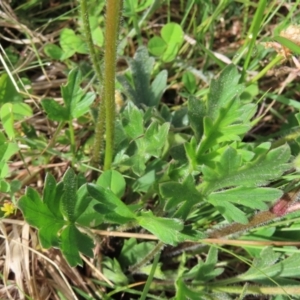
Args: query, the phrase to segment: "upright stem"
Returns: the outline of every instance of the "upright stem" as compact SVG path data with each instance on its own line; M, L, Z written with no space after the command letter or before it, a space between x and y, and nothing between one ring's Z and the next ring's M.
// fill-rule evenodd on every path
M83 24L83 27L90 55L94 70L95 70L97 78L99 82L98 88L98 92L101 97L99 108L98 116L96 124L95 133L94 146L92 156L92 165L95 167L99 167L102 147L103 147L104 134L105 124L105 111L104 106L105 104L103 98L103 90L101 87L103 83L103 79L101 71L100 62L100 54L94 46L91 33L91 28L90 28L88 11L87 6L87 0L80 0L81 16Z
M105 105L106 127L106 146L105 151L104 170L110 169L112 161L113 155L114 137L115 115L115 82L116 68L117 46L117 42L119 34L120 26L120 20L123 0L108 0L106 6L106 18L105 41L104 73L104 99Z
M94 46L92 38L91 30L89 20L89 18L87 6L87 0L80 0L81 14L86 41L88 45L92 63L99 81L102 82L103 78L102 76L100 64L100 60L99 58L100 54Z
M106 114L105 108L105 104L103 96L104 92L103 88L102 87L101 99L99 105L98 114L95 129L94 146L93 148L92 159L91 163L93 167L98 168L100 167L101 157L101 152L103 148L104 143L105 123L105 116L106 118L105 112Z

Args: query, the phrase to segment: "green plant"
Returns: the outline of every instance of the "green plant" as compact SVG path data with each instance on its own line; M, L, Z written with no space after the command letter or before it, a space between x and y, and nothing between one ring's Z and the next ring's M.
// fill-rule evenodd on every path
M161 57L164 62L170 62L175 59L182 44L184 39L184 34L179 24L173 23L165 24L161 30L161 37L156 36L149 40L148 44L148 48L151 54Z
M56 183L51 174L47 177L42 198L30 187L25 194L18 202L28 223L38 228L42 247L47 248L55 246L60 248L68 261L73 266L81 263L79 252L92 256L93 241L88 235L83 235L79 229L85 226L88 234L90 228L108 223L124 226L143 227L156 236L165 244L175 245L186 240L199 240L207 234L197 224L203 217L201 211L212 205L229 222L248 223L247 214L254 210L268 210L268 203L280 198L282 190L258 186L277 179L289 168L290 152L286 145L271 150L271 143L263 143L255 147L240 141L251 127L251 119L256 109L255 104L239 99L245 88L239 82L239 75L235 66L230 65L223 72L218 79L212 82L206 103L191 96L189 103L188 113L194 133L192 139L175 146L165 145L169 132L169 123L165 123L159 112L154 112L150 107L144 112L132 103L126 106L120 115L122 121L119 125L123 135L123 139L116 153L116 167L127 171L128 175L137 180L132 186L136 191L143 192L149 197L159 194L161 203L155 212L163 216L159 217L150 211L143 211L144 204L142 200L136 203L124 204L121 200L125 187L125 180L117 171L106 171L99 178L96 184L80 182L81 177L77 177L72 169L67 170L61 183ZM232 227L218 231L218 236L224 237L252 228L254 224ZM175 151L174 164L168 166L167 158L175 148L182 148L181 158ZM138 263L134 270L142 270L144 265L151 257L146 256L146 260ZM256 226L271 220L261 217ZM195 184L195 178L201 174L201 184ZM154 176L163 169L167 170L164 175ZM275 211L273 215L274 219L281 216ZM85 240L84 249L80 241ZM119 281L110 276L109 280ZM250 194L253 200L247 200ZM187 225L192 221L194 226ZM148 124L145 131L144 124ZM109 266L115 270L116 266Z
M56 132L56 136L63 127L67 122L69 126L69 140L73 156L75 159L75 148L76 150L74 131L72 122L75 118L79 118L88 112L95 98L95 94L91 92L86 93L81 89L80 85L82 80L82 76L80 70L74 68L69 74L68 78L68 82L66 85L61 87L61 91L63 99L65 106L63 106L58 103L53 99L43 99L41 103L50 120L57 121L59 122L58 128Z
M47 44L44 49L45 53L51 58L57 60L65 61L71 57L76 53L83 54L88 54L89 52L86 44L83 37L77 34L71 29L66 28L61 31L59 41L60 47L55 44ZM99 47L103 47L103 34L100 28L97 23L97 19L94 17L90 17L89 20L93 29L92 32L93 42Z
M281 296L286 299L300 294L297 281L299 253L295 248L262 247L287 240L281 232L289 221L298 230L299 205L296 200L298 192L284 193L297 188L298 173L294 170L298 163L294 158L299 152L299 105L285 95L279 96L274 92L265 93L257 83L271 68L282 60L282 56L257 46L257 58L253 54L261 28L271 12L264 0L258 2L245 44L227 66L219 59L223 57L207 47L215 38L214 23L237 10L249 10L248 6L231 6L229 1L222 1L217 5L203 1L180 1L180 6L186 8L181 24L171 22L170 0L161 33L148 41L148 49L141 45L146 35L142 24L162 1L124 1L124 28L128 29L128 38L136 35L139 46L133 58L127 56L123 39L117 52L123 1L107 1L105 37L102 41L102 32L95 24L102 24L96 13L89 11L87 0L81 0L79 23L83 29L63 29L59 36L58 45L47 43L44 49L47 56L67 65L67 83L60 88L63 103L56 96L43 98L40 103L46 115L46 123L57 128L51 132L51 140L27 122L27 118L34 115L32 107L22 102L25 92L19 93L8 74L1 75L0 115L4 134L0 134L0 191L9 196L20 209L27 223L37 229L40 243L43 249L59 248L70 267L84 266L86 256L93 258L101 250L99 262L93 261L96 271L102 270L101 280L93 279L90 288L92 292L76 287L74 291L86 299L117 299L120 293L143 299L180 299L223 299L238 294L241 299L249 295ZM287 104L295 109L280 131L281 139L274 141L272 135L256 134L257 124L261 124L266 113L258 114L261 98L267 96L283 104L271 113L284 119ZM23 193L21 188L30 181L9 180L8 163L16 153L25 161L37 159L38 167L44 166L46 175L42 187L32 184ZM179 102L170 104L166 90L180 82L184 84ZM87 62L77 62L78 54L90 54L92 68L95 72L96 84L90 82L85 86L91 67ZM182 35L187 32L192 33L200 44L190 51ZM295 54L299 46L277 35L274 39ZM128 68L116 75L116 60L120 52L125 58ZM115 87L125 97L119 112L115 107ZM121 236L115 244L99 239L99 234ZM0 214L6 216L15 209L4 200ZM50 166L58 160L63 162L63 169L56 175ZM253 75L250 71L258 69L260 61L268 59L270 54L270 62ZM211 80L209 70L221 67L221 72ZM203 54L201 69L197 69L195 61ZM102 12L104 1L99 0L96 12ZM22 122L22 135L17 129L16 122ZM238 242L239 252L228 246ZM104 39L104 61L100 48ZM159 64L147 51L160 58ZM168 62L168 71L162 68L164 62ZM86 145L94 144L89 153ZM207 88L201 81L210 83ZM244 267L235 269L238 263ZM135 30L129 31L132 23Z

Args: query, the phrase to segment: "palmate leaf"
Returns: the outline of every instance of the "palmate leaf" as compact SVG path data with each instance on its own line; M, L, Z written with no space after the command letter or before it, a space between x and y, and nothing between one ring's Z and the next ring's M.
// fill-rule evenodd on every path
M68 80L67 84L61 87L61 91L63 98L64 102L70 113L74 110L76 104L82 97L84 93L82 89L81 90L80 85L82 78L81 73L78 69L74 69L69 73L68 78Z
M66 224L67 223L63 220L55 219L57 220L52 220L48 223L44 224L43 226L39 228L38 234L40 243L43 248L47 249L51 247L59 247L61 243L61 239L58 233Z
M265 210L269 208L266 202L272 201L278 199L282 196L283 192L280 190L272 188L246 187L240 187L236 188L225 190L219 192L213 193L208 196L208 201L215 206L226 219L230 222L234 221L239 223L246 224L249 222L244 212L237 208L235 205L243 206L248 207L259 210Z
M93 257L93 242L91 238L81 232L77 227L78 224L85 226L94 226L98 225L103 221L103 217L94 211L94 206L97 202L88 193L87 185L83 184L79 189L77 187L80 183L80 179L70 167L64 175L62 182L57 183L52 175L47 174L43 194L43 199L39 196L38 192L31 188L28 188L25 195L19 200L18 205L22 211L27 222L38 229L40 242L43 248L55 247L59 247L71 266L82 265L80 253Z
M188 113L191 126L195 133L195 138L197 142L197 146L193 149L191 144L186 147L186 153L194 170L197 169L197 165L205 164L205 156L213 147L217 146L221 143L231 143L234 141L240 141L252 126L251 119L256 111L257 105L250 103L245 103L239 99L240 94L244 91L245 87L238 83L240 78L236 66L230 65L223 70L218 79L212 81L208 94L207 101L197 99L191 96L189 100L189 111Z
M144 175L147 161L153 156L159 158L161 153L165 147L170 125L169 123L160 124L156 121L152 121L145 131L144 123L147 119L150 121L153 114L153 109L149 108L145 113L132 103L129 103L122 113L122 121L123 129L127 136L128 140L132 141L131 154L124 156L123 165L130 167L133 172L137 175L140 176Z
M140 137L144 132L143 119L143 114L142 110L138 109L135 105L130 102L129 102L122 114L122 124L125 132L130 139L136 139Z
M83 219L82 215L87 213L87 209L93 199L92 198L88 193L86 184L84 184L77 190L76 195L76 200L74 210L74 221L78 222L78 219ZM94 222L93 218L89 220L89 224L91 224ZM87 219L87 216L85 216L85 219Z
M29 187L26 191L26 195L19 200L18 205L22 212L27 222L39 230L39 236L42 247L47 248L53 246L57 247L59 243L59 238L57 234L60 229L64 226L65 222L62 215L54 215L46 203L42 202L42 201L38 193L33 189ZM59 206L59 202L57 205Z
M67 108L65 107L64 107L55 101L54 99L44 98L41 102L43 108L46 112L48 116L48 118L54 121L65 121L69 120L69 113Z
M76 52L78 53L87 54L88 52L87 46L83 39L79 36L75 34L74 30L67 28L65 28L61 31L60 36L60 45L63 51L63 56L59 59L64 60L75 54Z
M165 145L170 125L169 123L165 123L160 126L157 122L152 122L148 128L147 129L143 138L139 139L135 142L137 142L138 151L141 156L149 157L150 156L159 157L160 152L161 154L161 150Z
M46 224L50 222L55 222L56 220L55 216L54 216L45 203L43 203L37 191L30 187L29 186L26 190L26 194L19 200L18 205L22 211L28 223L33 226L39 228ZM61 218L62 220L62 215Z
M10 140L13 140L15 137L14 123L13 104L11 103L6 103L2 105L0 109L0 116L2 125L5 132Z
M123 165L130 166L132 170L136 175L141 176L143 175L146 168L146 163L151 157L155 157L159 158L164 146L165 146L169 130L170 124L166 123L159 125L159 123L155 121L150 124L143 135L141 135L144 131L142 124L142 116L137 108L133 108L130 114L132 118L128 119L128 126L126 120L125 124L123 121L125 131L131 136L128 137L135 137L135 143L137 148L134 154L129 157L128 159L124 160Z
M128 158L124 163L124 165L130 166L132 170L136 175L141 176L144 174L146 167L145 162L151 157L148 155L144 156L144 155L138 153Z
M19 151L19 147L17 143L8 141L4 134L5 133L0 133L0 178L4 178L8 175L9 171L9 169L7 163L12 156Z
M212 118L206 116L203 121L204 123L204 134L202 139L197 150L197 155L199 161L202 154L206 151L216 145L222 142L240 141L243 136L248 132L251 127L250 119L256 111L256 105L252 104L243 104L237 99L232 99L226 107L220 108L219 113L215 121L212 120Z
M87 113L90 109L91 105L95 99L96 95L94 92L87 92L89 93L85 93L83 97L81 98L79 102L77 102L72 112L72 117L74 118L78 118L82 116Z
M93 199L87 199L89 200L88 205L84 211L76 218L76 223L81 225L82 226L91 227L95 227L99 225L104 222L104 218L103 214L99 214L94 208L98 203L99 202Z
M66 85L61 87L61 91L65 106L63 106L58 103L53 99L42 99L41 103L48 116L51 120L60 121L68 121L74 118L78 118L88 112L91 105L95 98L95 93L86 93L82 90L80 86L82 79L81 73L79 69L75 68L70 72L68 76L68 80Z
M220 161L216 163L214 169L206 166L202 167L203 175L203 180L202 189L205 194L208 194L216 190L219 190L223 188L237 186L251 187L268 184L266 183L277 178L284 172L290 168L290 164L287 163L290 158L290 148L286 145L282 146L260 155L252 161L242 164L242 160L241 157L235 149L228 147L221 156Z
M179 218L186 219L194 205L200 203L203 199L202 195L198 192L195 186L194 179L193 181L192 176L188 176L182 184L177 182L168 182L160 184L160 193L163 199L166 199L165 211L174 212L173 216Z

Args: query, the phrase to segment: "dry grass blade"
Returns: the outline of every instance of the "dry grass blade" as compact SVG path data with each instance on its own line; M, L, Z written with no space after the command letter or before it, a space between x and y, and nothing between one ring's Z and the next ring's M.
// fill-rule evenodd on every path
M3 287L0 292L0 295L2 299L4 295L6 295L8 299L13 299L13 298L10 293L11 287L9 289L8 284L8 280L9 270L10 270L9 266L6 262L10 259L10 252L7 232L7 228L5 227L3 223L0 223L0 229L3 235L4 239L4 243L1 243L0 252L0 256L4 258L3 266L3 284L2 282ZM13 290L15 290L14 287Z
M56 299L57 290L60 290L66 298L71 300L78 299L71 287L69 281L76 286L80 286L84 291L89 292L76 270L69 267L60 254L51 258L51 252L47 253L48 257L42 253L34 249L38 247L38 240L35 231L30 230L29 226L22 222L22 227L18 226L18 222L14 222L6 219L6 223L11 225L5 227L4 222L0 222L1 237L5 241L0 248L1 252L0 254L5 260L3 266L3 282L0 291L0 299L26 299L26 295L34 299L40 300L48 299ZM9 280L12 274L14 274L14 280Z
M88 259L86 259L82 254L81 257L96 275L97 276L99 277L99 280L103 280L107 283L112 287L114 286L112 282L105 277L100 270L99 270L91 263L90 263Z
M25 293L24 295L25 290L24 285L24 271L27 272L24 269L23 262L25 258L21 241L21 228L14 225L12 226L12 230L10 233L8 237L10 238L9 243L9 248L10 254L9 259L6 260L6 263L11 271L14 273L16 285L18 287L19 291L19 299L25 299Z

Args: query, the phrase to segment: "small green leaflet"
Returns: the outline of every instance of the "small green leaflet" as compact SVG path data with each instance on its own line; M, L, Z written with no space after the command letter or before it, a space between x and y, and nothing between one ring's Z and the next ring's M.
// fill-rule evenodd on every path
M171 219L158 217L154 216L152 212L149 211L141 213L141 216L137 217L137 220L140 225L141 226L146 229L150 232L155 235L163 242L170 245L176 245L178 242L178 236L180 235L180 231L184 228L183 222L178 219Z

